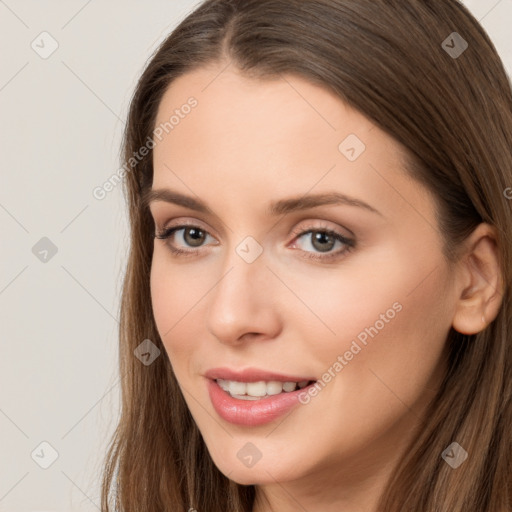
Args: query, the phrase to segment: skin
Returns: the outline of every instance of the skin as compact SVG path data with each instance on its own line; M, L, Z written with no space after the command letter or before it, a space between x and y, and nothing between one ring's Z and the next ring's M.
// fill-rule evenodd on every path
M424 408L435 393L445 370L445 341L451 326L465 333L478 332L497 315L498 272L493 227L482 223L467 241L465 257L454 267L441 254L442 240L436 228L434 199L426 189L404 172L403 148L374 124L326 89L291 74L274 80L251 80L232 67L220 62L185 74L172 83L159 106L157 126L194 95L199 104L154 147L154 189L167 188L205 201L215 216L163 201L153 201L150 206L157 233L185 222L204 231L198 247L185 229L166 240L155 239L151 275L151 291L155 321L183 394L217 468L234 482L257 485L256 511L377 511L377 501L399 458L422 425ZM352 341L398 302L402 308L307 405L296 406L289 415L259 427L234 426L218 416L209 400L204 373L212 367L256 367L287 374L315 376L319 379L350 348ZM381 214L350 205L327 205L272 218L265 211L272 200L332 191L343 193L368 203ZM356 241L351 251L339 254L346 246L339 242L323 251L310 234L296 235L291 231L328 228ZM367 148L355 161L349 161L337 147L350 134L356 134ZM246 263L235 250L248 235L254 238L264 251L253 263ZM253 443L263 456L253 467L245 467L236 454L247 442ZM308 255L324 256L338 252L339 257L331 260L307 259ZM191 252L189 256L173 255L169 245Z

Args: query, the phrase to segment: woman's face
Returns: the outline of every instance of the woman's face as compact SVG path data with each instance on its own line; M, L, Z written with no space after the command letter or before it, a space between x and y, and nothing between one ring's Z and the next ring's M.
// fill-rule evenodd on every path
M359 480L364 474L395 459L421 423L421 412L436 390L444 371L443 350L453 317L456 298L450 268L443 257L440 235L436 229L434 201L425 188L405 175L401 146L331 92L292 74L270 81L256 81L220 64L190 72L173 82L160 103L155 133L153 190L168 191L149 202L157 233L176 228L167 239L155 239L151 273L151 292L155 321L185 399L216 465L225 475L241 484L301 483L302 488L342 478Z

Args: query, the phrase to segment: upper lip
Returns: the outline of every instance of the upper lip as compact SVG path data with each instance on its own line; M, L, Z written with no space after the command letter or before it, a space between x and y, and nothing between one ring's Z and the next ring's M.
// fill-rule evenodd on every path
M261 369L251 367L240 370L236 370L228 368L222 368L213 368L205 372L205 377L213 380L220 379L233 381L246 382L270 381L289 382L316 381L315 377L307 376L300 376L288 374L287 375Z

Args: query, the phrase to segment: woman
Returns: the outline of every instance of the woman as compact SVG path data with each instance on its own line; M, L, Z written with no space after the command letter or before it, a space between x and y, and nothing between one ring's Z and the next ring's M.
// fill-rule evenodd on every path
M511 461L511 280L512 92L504 68L486 33L465 8L455 0L207 0L188 16L161 45L145 69L133 96L125 137L126 189L131 221L131 246L122 299L120 343L122 384L122 415L107 458L103 486L103 510L129 511L265 512L270 511L431 511L500 512L512 510Z

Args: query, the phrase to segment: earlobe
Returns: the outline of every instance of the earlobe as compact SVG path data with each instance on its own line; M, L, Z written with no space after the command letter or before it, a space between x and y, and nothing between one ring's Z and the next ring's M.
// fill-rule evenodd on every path
M497 317L502 301L503 295L503 289L496 229L488 223L480 223L466 241L466 251L458 263L459 278L459 285L458 298L452 323L453 328L460 333L469 335L478 333Z

